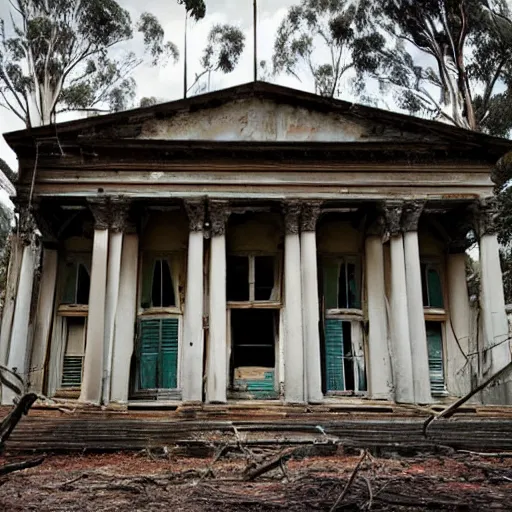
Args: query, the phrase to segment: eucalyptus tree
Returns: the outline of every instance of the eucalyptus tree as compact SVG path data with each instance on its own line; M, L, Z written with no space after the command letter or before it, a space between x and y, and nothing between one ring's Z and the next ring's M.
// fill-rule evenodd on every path
M144 62L162 65L178 58L178 50L174 43L165 40L163 28L156 17L149 13L143 13L137 22L133 22L127 10L121 7L116 0L11 0L9 17L0 21L0 104L9 109L29 127L49 123L58 112L82 110L113 111L125 109L134 96L135 83L131 75L134 69ZM142 33L145 50L138 53L125 50L126 43L133 39L136 32Z
M344 77L376 71L379 63L375 53L385 45L384 36L376 31L362 30L365 26L361 24L363 12L358 2L351 0L302 0L299 4L291 7L278 29L273 52L273 74L287 73L301 80L306 72L313 79L316 94L333 97L340 95Z
M198 85L198 91L206 90L210 92L211 78L212 73L220 72L227 74L234 71L245 48L245 36L242 30L235 26L227 24L215 24L209 32L206 48L205 46L201 60L202 71L197 74L194 81L189 90ZM204 77L207 77L206 82L202 84L201 82Z
M378 50L380 66L375 75L384 89L392 89L400 106L412 113L422 113L458 126L475 130L483 130L498 135L506 136L512 127L512 21L509 2L504 0L368 0L362 0L359 6L361 11L365 13L367 26L385 34L387 42L385 48Z

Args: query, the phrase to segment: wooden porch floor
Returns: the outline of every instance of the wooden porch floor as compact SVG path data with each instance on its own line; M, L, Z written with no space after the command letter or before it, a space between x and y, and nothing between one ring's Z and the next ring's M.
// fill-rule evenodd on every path
M182 447L192 451L241 441L253 445L292 444L306 444L332 442L355 447L434 447L439 445L474 451L512 451L512 407L470 406L461 408L452 418L433 421L424 433L424 424L431 414L431 409L377 402L338 404L326 404L314 406L294 406L252 402L222 405L177 406L174 410L141 409L120 411L95 408L46 407L36 406L18 425L7 444L8 451L113 450L136 450L169 447ZM0 416L4 416L9 410L4 407L0 409Z

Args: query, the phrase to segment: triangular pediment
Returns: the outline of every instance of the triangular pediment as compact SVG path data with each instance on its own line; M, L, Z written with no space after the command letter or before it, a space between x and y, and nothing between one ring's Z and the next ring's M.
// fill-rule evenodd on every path
M409 133L392 125L334 111L317 110L300 105L294 105L274 99L248 97L233 100L218 106L211 106L193 111L187 110L179 111L168 117L151 119L142 123L139 139L172 140L183 140L289 142L377 142L395 140L424 140L427 134Z

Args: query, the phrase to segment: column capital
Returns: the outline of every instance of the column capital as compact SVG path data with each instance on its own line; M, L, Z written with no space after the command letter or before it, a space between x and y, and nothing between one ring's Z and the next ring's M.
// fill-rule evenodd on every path
M184 200L184 204L186 212L188 217L189 223L189 228L191 232L199 232L203 231L204 227L205 207L205 201L201 198L196 199L188 199Z
M209 215L211 226L211 232L212 236L221 236L225 235L227 222L229 218L231 212L229 208L229 202L221 200L213 200L209 202Z
M321 212L322 201L312 200L314 201L307 201L302 203L301 228L302 231L315 231L317 222Z
M94 228L98 230L107 230L109 227L111 219L111 212L108 197L96 197L92 198L88 198L87 201L88 206L94 218Z
M474 226L478 236L480 237L487 234L496 234L497 232L498 205L496 197L486 197L475 202L470 208L474 217Z
M383 211L377 211L371 213L366 225L365 236L376 236L381 237L385 236L386 232L386 220Z
M402 212L401 223L402 229L404 232L417 231L418 229L419 220L424 209L425 201L421 200L415 200L413 201L408 201L404 203Z
M131 204L131 201L125 197L121 196L117 196L110 199L110 226L113 232L132 232L135 230L135 226L129 220L129 216Z
M282 202L282 207L284 215L285 227L285 234L299 234L300 221L301 207L300 201L296 200L290 200Z
M385 222L385 232L391 236L395 236L401 234L401 227L400 223L403 209L403 201L399 200L389 200L381 203L380 208L384 218Z

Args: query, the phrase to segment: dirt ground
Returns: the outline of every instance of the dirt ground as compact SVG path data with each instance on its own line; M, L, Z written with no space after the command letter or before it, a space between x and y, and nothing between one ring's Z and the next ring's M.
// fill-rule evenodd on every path
M298 511L331 510L352 476L353 480L336 510L475 510L512 510L512 457L504 456L486 457L474 454L454 453L447 455L416 455L410 458L389 454L385 457L376 457L367 452L344 453L342 448L327 456L295 457L251 481L243 481L246 468L259 467L267 461L279 457L283 452L278 448L271 450L247 450L217 453L210 458L192 458L174 453L129 453L48 455L42 465L3 477L0 481L0 511L7 511L136 511L214 511L219 512L281 510ZM0 465L14 458L0 459ZM354 469L362 458L359 469L355 474Z

